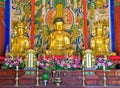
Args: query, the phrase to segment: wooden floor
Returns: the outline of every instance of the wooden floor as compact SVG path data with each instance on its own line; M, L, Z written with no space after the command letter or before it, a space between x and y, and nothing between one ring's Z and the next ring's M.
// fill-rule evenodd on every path
M100 86L85 86L85 87L77 85L73 86L65 85L61 85L60 87L52 86L54 85L50 86L51 85L47 86L37 86L39 87L35 86L31 86L27 85L21 86L19 85L18 87L10 85L0 85L0 88L120 88L120 86L106 86L108 87Z

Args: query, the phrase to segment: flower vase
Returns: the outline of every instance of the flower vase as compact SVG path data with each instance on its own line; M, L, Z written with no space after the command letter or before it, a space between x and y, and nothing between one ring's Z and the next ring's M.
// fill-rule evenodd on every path
M44 84L45 87L47 85L47 81L49 80L43 80Z

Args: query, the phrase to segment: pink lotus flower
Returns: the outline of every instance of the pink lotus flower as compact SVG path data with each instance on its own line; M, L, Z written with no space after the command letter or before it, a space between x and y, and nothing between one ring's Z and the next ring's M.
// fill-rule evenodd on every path
M104 64L105 67L109 66L107 65L109 64Z
M42 63L40 63L40 66L45 65Z
M60 65L60 61L58 60L57 59L57 64Z
M96 65L100 66L103 64L99 63Z
M104 64L106 63L101 63L102 66L106 65Z
M76 60L75 59L75 64L79 64L80 63Z
M103 69L104 65L106 69L112 69L113 68L112 64L113 66L113 62L112 61L108 59L98 58L96 62L95 68L98 69L102 70L101 69L100 65L101 66L102 66ZM100 68L99 69L99 67L100 67Z
M61 64L65 64L65 62L63 61L61 61Z
M8 62L5 63L7 67L9 64Z
M78 66L75 64L72 66L75 68Z
M40 59L40 63L41 61L40 66L41 68L46 69L46 66L48 71L49 67L51 70L50 66L51 67L57 66L56 65L59 67L63 67L63 69L70 68L80 68L80 62L81 64L80 59L81 58L74 58L74 56L70 56L70 57L67 55L63 56L44 56L44 58ZM55 68L56 68L57 67L55 67ZM59 68L58 67L58 69L59 69Z
M5 58L5 61L3 65L3 68L7 66L7 70L10 67L10 68L13 68L20 65L21 68L24 68L24 64L22 58L17 57L17 58L11 59L11 58ZM21 64L21 65L20 64Z
M71 68L71 65L69 64L67 64L67 68Z
M10 59L8 63L11 65L12 63L12 61Z
M44 59L44 60L47 64L48 60L48 59Z
M18 66L19 64L18 60L17 62L16 60L14 63L15 66Z
M46 63L46 66L50 66L50 64Z
M107 62L107 63L109 66L112 65L112 62Z
M61 67L65 66L63 65L65 64L60 64Z
M7 62L9 61L9 58L7 58L3 59Z
M46 67L43 65L40 67L43 69Z
M9 65L9 67L12 67L12 65Z
M21 57L18 61L21 63L23 63L23 59Z
M95 65L95 69L99 68L97 67L99 66Z
M80 65L77 65L77 68L80 68Z

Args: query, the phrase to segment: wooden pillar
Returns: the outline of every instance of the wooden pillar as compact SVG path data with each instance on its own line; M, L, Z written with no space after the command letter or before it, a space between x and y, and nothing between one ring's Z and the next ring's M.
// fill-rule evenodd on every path
M84 39L85 49L88 49L88 33L87 20L87 0L83 0L83 5L84 17Z
M116 53L120 55L120 6L115 6L114 10L114 14L115 24L115 49Z
M34 10L35 0L31 0L32 7L32 11L31 22L31 49L35 48L34 47Z
M4 18L4 12L5 14L4 5L5 3L0 1L0 56L4 56L4 47L5 35L5 31Z

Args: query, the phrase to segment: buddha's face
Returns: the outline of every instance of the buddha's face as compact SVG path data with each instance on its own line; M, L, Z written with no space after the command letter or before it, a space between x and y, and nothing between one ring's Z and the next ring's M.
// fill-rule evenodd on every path
M100 28L99 30L98 28L96 33L98 36L102 36L103 34L103 30Z
M24 29L18 29L17 34L21 36L22 35L24 35Z
M55 23L56 29L56 30L60 31L63 30L63 22L57 22Z

